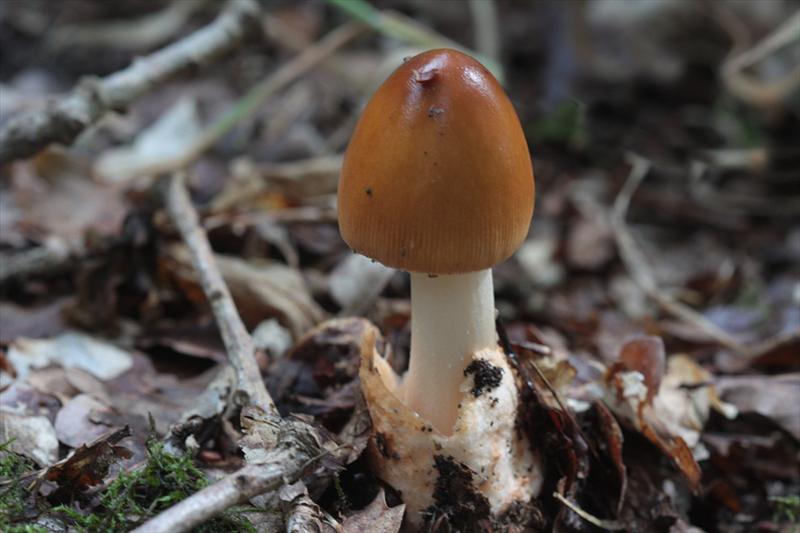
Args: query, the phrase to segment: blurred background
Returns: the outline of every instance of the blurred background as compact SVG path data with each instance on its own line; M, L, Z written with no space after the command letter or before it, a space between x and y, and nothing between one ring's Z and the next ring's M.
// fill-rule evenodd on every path
M642 506L653 510L656 499L684 524L717 531L777 531L799 515L800 356L800 3L786 0L356 0L258 1L252 15L232 19L240 30L236 42L126 93L129 81L114 74L147 62L159 49L188 38L237 7L211 0L6 0L0 4L0 314L0 389L22 385L59 398L47 414L53 421L82 388L57 393L42 367L87 368L96 363L64 363L75 336L116 353L129 366L99 376L109 394L99 400L121 416L100 429L128 423L146 433L146 415L151 410L162 434L207 384L226 355L183 246L161 205L162 177L181 169L243 319L254 335L269 385L282 410L315 414L331 429L339 430L354 406L354 368L331 370L326 383L284 380L286 355L311 327L332 316L365 316L378 325L394 348L396 366L403 369L408 345L408 277L353 254L337 234L335 197L340 161L360 112L374 90L405 58L431 48L458 47L478 57L502 82L518 112L531 149L537 186L536 210L528 239L514 257L494 270L498 312L512 342L571 367L565 390L577 408L631 335L659 337L667 357L663 372L681 393L663 409L669 435L682 435L702 468L701 491L673 493L661 478L638 482ZM63 120L43 144L14 142L8 126L16 118L69 102L92 102L90 123ZM84 409L72 423L99 435ZM30 363L31 345L47 355L45 365ZM735 418L712 406L720 399L740 413ZM62 446L80 442L58 433ZM188 48L202 50L202 38Z

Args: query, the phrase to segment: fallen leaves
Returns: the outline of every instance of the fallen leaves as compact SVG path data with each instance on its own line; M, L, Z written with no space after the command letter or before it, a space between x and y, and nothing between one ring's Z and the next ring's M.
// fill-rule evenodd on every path
M83 444L94 440L107 433L114 425L108 421L109 415L113 415L112 410L105 404L87 394L80 394L67 402L59 411L56 417L54 425L59 441L73 448L77 448Z
M251 328L272 315L277 318L297 337L301 335L324 317L324 312L309 294L303 279L297 271L276 262L249 262L237 257L217 255L216 260L222 275L230 290L244 322ZM169 258L173 263L173 272L183 284L183 288L191 298L197 299L201 293L195 286L195 281L188 252L182 245L170 248Z
M358 533L366 531L370 531L376 533L397 533L400 529L405 508L404 504L393 507L389 507L386 503L384 490L382 488L373 501L365 508L352 514L346 518L342 524L342 529L343 533Z
M131 430L127 426L79 448L66 459L48 468L43 477L47 480L56 483L58 487L58 493L67 497L84 491L91 487L102 483L107 475L112 464L120 460L132 458L133 454L130 450L117 444L122 440L131 436Z
M34 460L40 466L47 466L55 463L58 459L59 446L56 432L51 422L47 417L15 412L5 407L0 407L0 442L8 444L9 450Z
M76 368L84 370L100 379L107 380L118 376L133 366L130 355L120 348L101 340L76 331L68 331L50 339L33 339L21 338L12 343L6 357L15 370L17 379L23 379L34 369L56 364L68 368ZM0 374L0 385L9 383L3 380L4 376Z
M788 373L774 376L756 375L726 376L715 379L715 384L721 398L733 405L742 413L757 413L772 420L791 434L800 442L800 373Z

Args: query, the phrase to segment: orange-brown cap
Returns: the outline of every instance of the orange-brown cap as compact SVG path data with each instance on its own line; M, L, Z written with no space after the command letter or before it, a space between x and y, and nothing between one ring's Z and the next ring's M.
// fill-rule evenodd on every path
M534 180L528 147L516 112L499 83L485 67L469 56L455 50L442 49L425 52L406 61L380 87L365 108L345 154L338 195L340 233L351 248L386 265L408 271L441 274L459 273L487 269L509 257L526 237L533 211Z

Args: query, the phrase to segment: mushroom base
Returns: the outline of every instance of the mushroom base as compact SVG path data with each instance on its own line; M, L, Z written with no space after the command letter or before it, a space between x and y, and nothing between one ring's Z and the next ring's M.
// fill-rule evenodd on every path
M373 344L363 348L360 374L362 389L373 422L373 431L370 447L373 465L378 476L400 492L407 507L407 520L415 529L444 517L458 529L468 531L478 530L492 522L502 522L504 517L515 514L514 522L525 519L519 516L541 489L542 475L540 460L516 425L518 397L514 373L500 350L480 350L473 355L461 387L462 397L452 435L444 435L398 398L400 380L388 364L377 352Z

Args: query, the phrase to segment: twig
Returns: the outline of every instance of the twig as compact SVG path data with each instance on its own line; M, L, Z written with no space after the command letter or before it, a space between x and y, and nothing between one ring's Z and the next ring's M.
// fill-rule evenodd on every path
M697 327L720 344L738 353L744 353L744 347L736 338L723 330L698 312L675 300L659 288L643 253L639 248L626 223L626 217L632 196L648 173L651 165L649 161L634 154L628 154L628 158L632 165L628 178L615 200L612 213L612 227L620 255L632 278L643 291L660 305L666 311L680 319Z
M192 256L192 262L197 273L202 287L209 301L232 365L236 371L238 391L245 394L246 398L238 398L240 405L253 404L268 413L276 414L277 410L263 382L254 355L255 350L252 340L240 318L228 288L225 284L213 257L213 253L205 233L199 225L197 214L192 205L180 175L176 175L171 178L166 191L166 207L173 222L178 229Z
M582 509L558 492L554 492L553 496L568 508L584 520L602 529L613 531L617 531L626 529L624 525L617 521L598 518Z
M249 465L181 501L134 530L137 533L178 533L187 531L236 505L241 504L261 494L275 491L285 484L298 482L325 454L321 449L318 436L312 427L306 424L274 417L274 423L281 426L280 436L275 447L268 451L268 456L264 462Z
M744 73L745 69L759 62L794 41L800 40L800 11L798 11L767 36L751 48L741 53L735 53L721 65L721 75L723 82L729 91L740 99L758 106L765 107L776 105L789 96L800 86L800 65L791 65L788 73L777 81L764 82Z
M744 359L748 361L753 361L769 353L783 348L787 349L794 345L800 344L800 327L793 330L779 334L749 347Z
M230 508L262 494L275 491L285 484L298 482L312 467L329 454L318 431L311 425L301 420L281 418L261 379L253 354L254 350L253 342L240 319L230 294L215 263L207 237L199 225L197 214L192 206L180 174L175 174L167 186L166 201L167 209L192 255L192 260L204 291L210 302L232 364L237 373L237 388L248 396L249 404L257 408L253 411L243 410L242 420L247 419L253 431L248 433L259 447L250 464L169 508L133 531L141 533L177 533L189 530Z
M0 130L0 163L32 155L42 148L54 142L69 144L85 129L100 119L107 111L123 109L135 99L158 85L182 72L208 64L215 58L236 48L245 38L260 31L259 15L260 9L254 0L232 0L220 16L210 24L186 37L144 58L136 60L127 68L103 78L83 78L74 90L61 101L50 104L47 108L22 114L11 119Z
M199 10L206 7L203 0L186 2L174 2L155 12L149 12L143 16L136 18L127 17L114 20L103 19L97 22L77 25L69 24L57 27L48 41L49 48L54 50L77 46L112 47L133 50L142 50L166 43L176 32L180 30L190 17Z
M138 175L151 175L170 172L183 169L195 160L246 117L250 117L262 107L265 101L289 85L301 76L309 71L329 56L363 32L364 27L356 23L347 23L329 33L319 41L283 65L270 76L255 86L229 110L208 127L184 153L171 159L162 161L136 171Z
M66 248L61 249L48 246L42 246L11 254L0 253L0 287L9 282L26 276L45 275L68 269L73 258Z
M305 489L302 493L293 498L287 505L286 533L334 533L338 531L342 531L341 525L331 516L322 509L312 500Z
M472 51L412 19L400 13L389 10L379 10L365 0L328 0L328 3L332 4L351 17L368 25L376 31L409 44L425 48L453 48L476 56L495 76L501 83L505 80L502 64L493 58Z
M491 59L496 62L500 61L501 42L499 30L499 26L497 6L495 0L469 0L469 7L471 14L472 22L474 29L474 39L475 47L482 55Z

